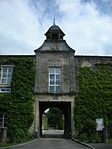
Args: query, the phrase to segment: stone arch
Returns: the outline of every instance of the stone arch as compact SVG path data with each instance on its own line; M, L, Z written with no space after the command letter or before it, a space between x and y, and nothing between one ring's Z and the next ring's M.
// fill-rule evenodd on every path
M39 102L39 120L40 132L40 136L42 136L42 115L47 108L53 107L57 107L58 108L63 112L64 116L64 137L68 138L71 137L71 102L51 102L47 101L49 102Z
M63 111L59 108L56 106L57 107L51 106L47 109L46 109L42 115L42 136L45 137L56 137L60 138L63 137L64 133L64 123L65 119L64 116L65 118Z

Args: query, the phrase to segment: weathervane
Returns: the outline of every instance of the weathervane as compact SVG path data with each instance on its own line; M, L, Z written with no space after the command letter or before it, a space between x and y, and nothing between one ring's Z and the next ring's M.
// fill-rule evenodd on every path
M55 16L53 20L53 25L57 25L55 23Z

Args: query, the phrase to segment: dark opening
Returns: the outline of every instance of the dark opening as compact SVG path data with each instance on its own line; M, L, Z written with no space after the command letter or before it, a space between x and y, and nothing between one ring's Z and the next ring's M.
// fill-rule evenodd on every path
M52 39L54 40L58 40L58 34L52 34Z
M64 137L68 138L71 137L71 102L39 102L39 106L40 118L40 136L44 137L43 134L43 132L46 132L42 130L52 130L54 131L50 131L48 136L46 137ZM46 109L52 109L51 112L53 111L54 112L53 110L59 110L61 115L62 117L63 115L63 120L61 119L59 119L63 122L61 123L59 123L59 120L55 125L54 120L54 119L56 115L52 114L54 115L49 116L49 121L46 113ZM59 131L56 131L58 132L53 134L53 132L57 132L53 130L60 130L60 129L64 131L62 131L61 130L61 134L59 134ZM63 125L62 123L63 123L65 124ZM64 128L64 130L63 129L61 128ZM64 122L62 121L64 120Z
M49 108L46 110L45 110L43 115L42 116L42 136L44 137L48 137L50 136L55 137L53 136L57 137L55 136L59 137L63 137L64 133L64 115L63 113L59 108L55 107L51 107Z

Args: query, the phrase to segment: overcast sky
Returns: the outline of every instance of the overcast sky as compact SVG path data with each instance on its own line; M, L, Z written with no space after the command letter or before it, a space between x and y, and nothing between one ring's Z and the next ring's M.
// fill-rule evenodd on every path
M53 23L54 16L56 20L56 24L60 27L66 35L64 39L66 40L70 47L76 50L76 55L111 55L112 57L112 0L0 0L0 55L20 54L19 55L26 54L24 55L34 54L34 49L40 47L43 42L45 38L44 34Z

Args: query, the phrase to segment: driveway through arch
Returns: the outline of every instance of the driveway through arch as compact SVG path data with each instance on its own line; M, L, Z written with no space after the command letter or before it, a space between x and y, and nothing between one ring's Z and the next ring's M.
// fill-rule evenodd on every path
M42 136L42 116L44 112L47 108L53 107L57 107L58 108L63 112L64 116L64 137L68 138L71 137L71 102L58 102L54 101L56 102L39 102L39 110L40 116L39 114L40 129L40 136Z

